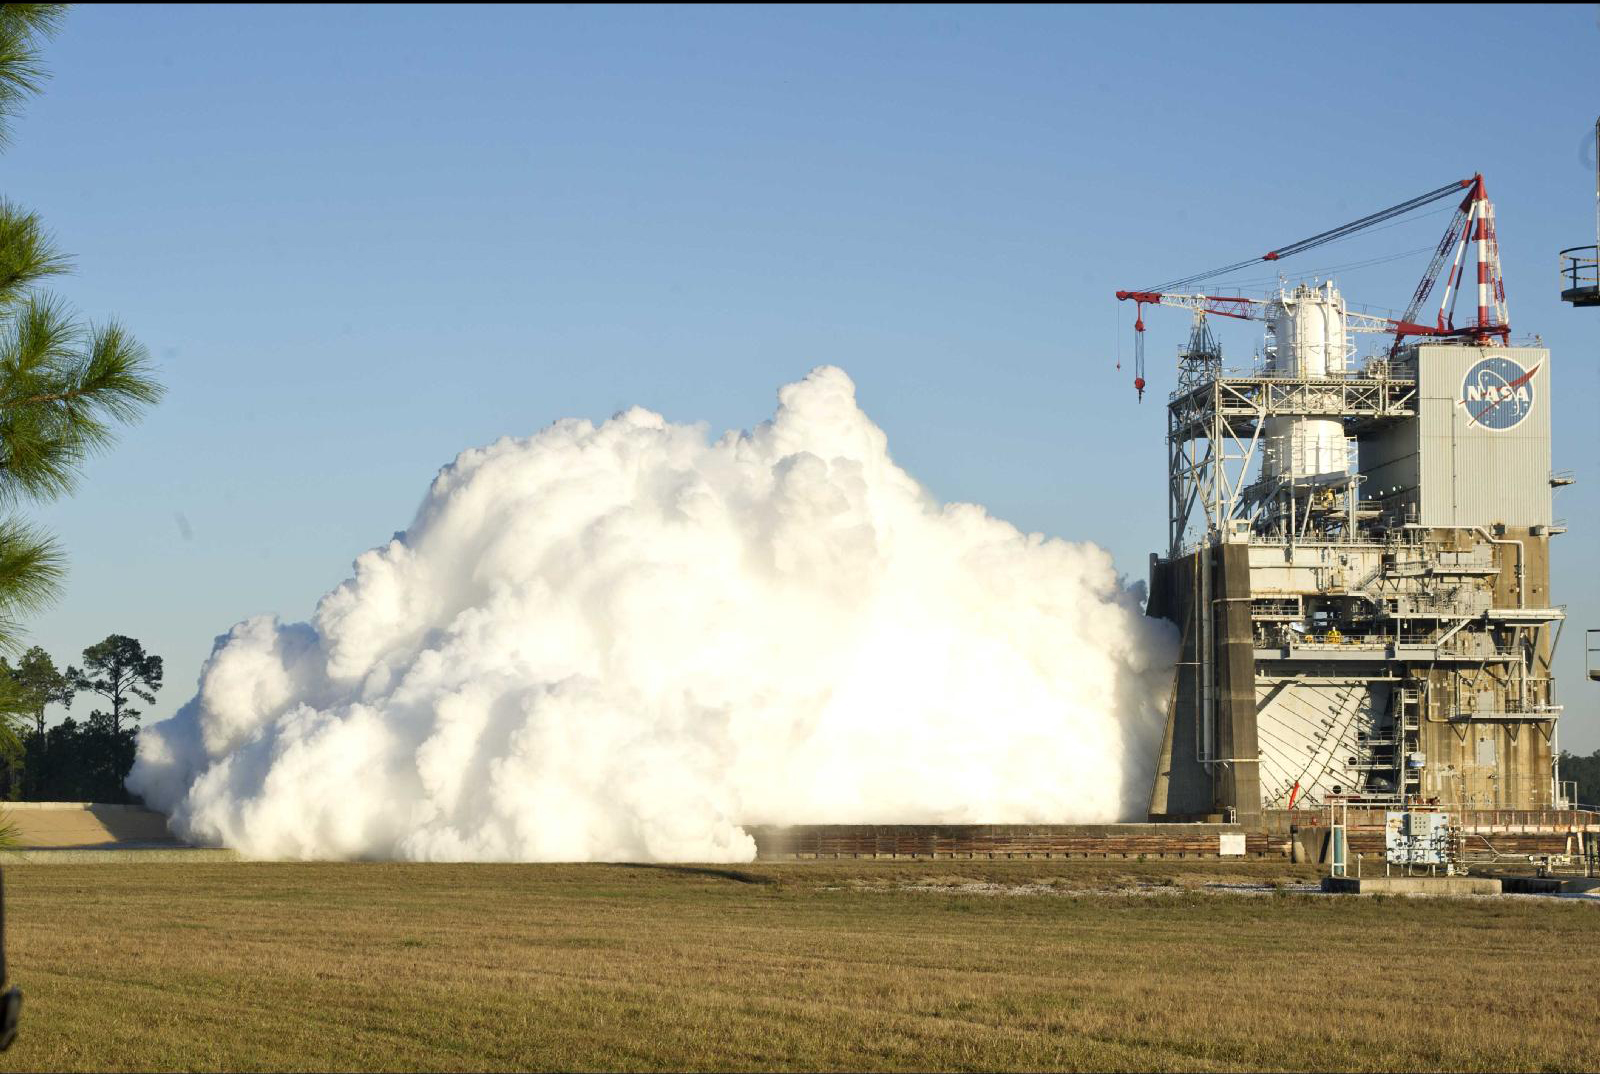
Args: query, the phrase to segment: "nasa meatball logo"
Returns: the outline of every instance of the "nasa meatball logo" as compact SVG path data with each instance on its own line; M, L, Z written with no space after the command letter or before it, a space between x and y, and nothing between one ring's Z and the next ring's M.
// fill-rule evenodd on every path
M1466 372L1457 404L1466 411L1468 427L1479 427L1492 431L1506 431L1520 424L1532 410L1534 402L1534 376L1540 367L1536 365L1530 369L1524 369L1519 363L1504 355L1493 355L1477 362Z

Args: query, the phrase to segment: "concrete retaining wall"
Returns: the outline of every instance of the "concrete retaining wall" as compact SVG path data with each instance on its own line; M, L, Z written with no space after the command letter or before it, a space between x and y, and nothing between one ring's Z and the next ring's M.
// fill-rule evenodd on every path
M218 848L205 848L176 845L152 845L139 847L123 846L107 848L40 849L0 851L0 866L52 864L139 864L162 863L202 864L229 863L243 860L235 851Z
M1362 878L1350 877L1325 877L1321 885L1323 892L1347 894L1452 895L1498 895L1502 893L1502 881L1496 878L1461 876L1371 876Z
M1269 843L1268 835L1227 824L1132 823L1093 825L839 825L745 826L756 841L759 860L854 858L1113 858L1122 859L1207 858L1227 860L1280 856L1285 852Z
M185 845L169 831L166 815L138 806L72 802L0 802L0 816L17 828L21 849L72 849L154 847L180 847Z

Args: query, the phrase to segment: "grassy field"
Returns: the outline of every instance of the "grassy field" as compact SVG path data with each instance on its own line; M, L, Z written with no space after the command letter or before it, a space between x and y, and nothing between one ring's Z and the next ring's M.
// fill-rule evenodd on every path
M270 864L14 866L5 871L10 968L27 993L21 1038L0 1062L4 1069L1139 1068L1576 1069L1600 1062L1594 1000L1600 908L1584 900L1335 898L1294 893L1291 887L1228 895L1206 883L1303 884L1312 874L1281 865L1235 864L1202 872L1155 864L850 862L698 869L685 867Z

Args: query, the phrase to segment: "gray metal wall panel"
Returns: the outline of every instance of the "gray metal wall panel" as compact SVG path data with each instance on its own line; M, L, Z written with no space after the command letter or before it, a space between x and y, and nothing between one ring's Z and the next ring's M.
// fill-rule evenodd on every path
M1387 463L1376 465L1362 465L1362 473L1368 478L1362 489L1365 498L1379 497L1386 498L1409 489L1415 489L1419 482L1419 455L1413 452Z
M1391 425L1376 435L1362 439L1359 443L1359 469L1368 478L1362 493L1369 496L1380 495L1415 487L1418 481L1420 460L1418 456L1417 423L1412 419Z
M1552 513L1550 486L1550 401L1551 383L1549 352L1541 348L1507 348L1454 345L1425 345L1418 347L1419 404L1422 500L1420 521L1429 526L1549 525ZM1474 420L1463 400L1463 381L1479 360L1502 355L1533 374L1528 383L1531 399L1526 415L1510 429L1498 431Z
M1359 440L1358 468L1365 479L1361 489L1362 498L1381 500L1392 506L1414 504L1421 477L1418 438L1419 424L1414 418L1388 424L1378 431Z

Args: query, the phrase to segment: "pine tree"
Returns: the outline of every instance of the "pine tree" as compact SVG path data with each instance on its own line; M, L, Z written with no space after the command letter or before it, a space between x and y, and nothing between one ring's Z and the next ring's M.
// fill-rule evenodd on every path
M45 715L47 706L53 704L71 705L75 691L73 683L57 668L49 653L35 645L21 656L13 668L5 657L0 657L0 707L19 713L31 722L34 733L42 736L45 732Z
M109 713L96 710L91 713L90 723L104 723L114 736L122 734L124 721L135 723L142 713L128 705L132 698L154 704L156 692L162 685L164 673L163 658L146 654L139 642L128 636L113 634L83 651L84 670L70 666L65 676L76 690L95 692L110 701L112 707Z
M133 420L161 397L162 388L151 376L148 352L117 323L89 324L41 286L68 271L70 263L49 238L36 214L0 199L0 509L13 508L21 501L44 502L71 491L88 456L110 445L115 425ZM64 568L62 553L52 537L14 515L0 518L0 648L17 648L23 619L45 606L57 594ZM0 4L0 146L9 142L10 124L24 102L39 91L45 77L39 59L41 45L58 27L65 5Z

